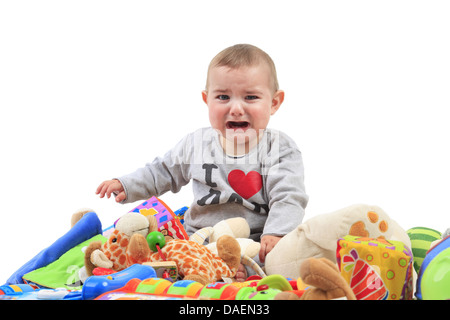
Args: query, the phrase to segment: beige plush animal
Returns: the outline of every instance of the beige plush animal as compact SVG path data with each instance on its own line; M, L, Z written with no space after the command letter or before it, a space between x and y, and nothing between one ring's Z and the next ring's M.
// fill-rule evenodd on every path
M336 256L337 240L347 235L351 235L375 238L382 237L389 240L396 240L402 242L411 249L410 239L405 231L378 206L362 204L356 204L330 213L318 215L309 219L288 234L284 236L266 257L265 264L265 272L268 274L280 274L287 277L298 278L301 264L308 258L319 258L324 257L336 263Z
M329 260L325 258L321 258L317 259L313 258L309 258L304 261L301 266L299 271L302 281L309 286L300 297L293 293L288 291L281 292L276 296L276 300L331 300L335 299L356 300L355 295L347 282L342 276L337 266Z

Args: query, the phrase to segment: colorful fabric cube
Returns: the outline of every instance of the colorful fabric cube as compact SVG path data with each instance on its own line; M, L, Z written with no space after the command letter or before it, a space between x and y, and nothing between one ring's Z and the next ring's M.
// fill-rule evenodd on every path
M348 282L358 300L407 300L412 299L413 293L413 280L412 276L413 264L412 251L401 242L397 241L390 241L380 238L375 239L373 238L357 237L348 235L338 240L337 251L336 253L338 265L342 275Z

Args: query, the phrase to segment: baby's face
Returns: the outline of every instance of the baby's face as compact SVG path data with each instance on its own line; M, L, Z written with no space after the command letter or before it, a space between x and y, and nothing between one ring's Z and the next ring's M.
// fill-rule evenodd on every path
M260 64L255 66L243 67L236 69L232 69L228 67L216 67L211 69L209 75L208 91L203 91L203 99L208 106L209 110L209 119L212 127L220 132L223 146L226 150L226 145L234 145L234 149L246 150L246 152L236 152L239 153L246 153L250 147L254 146L268 124L270 118L278 109L284 98L284 92L280 91L274 92L271 80L269 67L263 64Z

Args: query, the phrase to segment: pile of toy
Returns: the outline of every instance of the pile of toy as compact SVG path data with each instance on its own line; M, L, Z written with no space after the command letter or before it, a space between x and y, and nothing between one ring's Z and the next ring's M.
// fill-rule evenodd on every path
M153 197L121 217L110 227L103 229L95 212L87 208L72 215L72 228L48 248L43 250L12 275L0 289L0 300L176 300L185 299L238 300L323 300L338 299L361 300L409 300L450 299L450 228L443 234L435 230L419 227L405 231L379 207L360 204L311 218L283 237L266 258L263 269L254 260L260 250L260 244L249 239L250 229L243 218L230 219L200 230L188 238L183 226L183 217L186 207L174 212L160 199ZM236 282L234 278L240 263L248 266L255 272L244 282Z

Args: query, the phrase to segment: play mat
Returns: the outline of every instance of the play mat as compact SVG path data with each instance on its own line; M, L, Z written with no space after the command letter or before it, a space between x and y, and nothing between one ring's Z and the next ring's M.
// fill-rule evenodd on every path
M416 227L405 231L379 207L361 204L355 205L309 219L281 239L267 257L263 268L253 259L258 255L260 244L249 239L249 227L243 218L230 219L200 230L188 238L183 226L183 219L187 206L174 211L160 199L152 197L118 219L110 226L104 229L94 210L83 210L72 215L72 228L51 245L40 252L8 278L5 284L0 287L0 300L261 300L446 300L450 299L450 229L439 231L425 227ZM245 264L249 277L243 282L236 282L234 278L239 264Z

